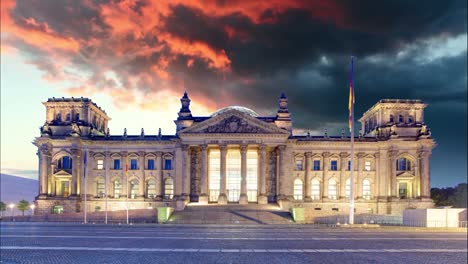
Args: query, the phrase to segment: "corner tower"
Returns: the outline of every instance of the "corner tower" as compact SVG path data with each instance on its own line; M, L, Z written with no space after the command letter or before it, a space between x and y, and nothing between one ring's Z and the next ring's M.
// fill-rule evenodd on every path
M288 106L288 100L284 92L283 92L280 97L278 101L279 105L279 109L278 109L276 118L275 123L278 127L286 130L292 133L292 123L291 114L289 113Z
M178 118L174 121L176 125L176 130L177 132L185 128L190 127L193 123L193 119L190 108L190 103L191 101L186 91L185 91L183 96L180 100L181 104L181 108L178 114Z

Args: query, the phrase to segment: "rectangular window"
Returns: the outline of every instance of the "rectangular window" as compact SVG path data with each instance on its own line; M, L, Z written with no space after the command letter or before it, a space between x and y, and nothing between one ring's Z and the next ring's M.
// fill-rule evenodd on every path
M298 171L302 171L303 169L303 160L299 158L297 159L296 160L296 170Z
M319 171L320 169L320 160L314 160L313 163L313 170L315 171Z
M337 162L338 164L337 160L331 160L331 165L330 170L335 171L337 170Z
M66 156L64 158L63 156L62 163L63 161L62 165L62 169L70 169L72 168L71 159L70 157Z
M149 159L148 162L147 169L150 170L154 170L155 168L155 160L153 159Z
M137 170L137 160L135 159L131 159L130 170Z
M366 171L370 171L371 169L371 161L365 161L364 170Z
M211 150L209 154L208 176L209 196L209 202L213 202L218 200L220 185L220 151L218 150Z
M120 163L120 159L114 159L114 164L113 169L116 170L120 170L121 168Z
M349 159L348 164L348 169L346 170L350 171L351 169L351 162Z
M164 166L164 170L171 170L172 168L172 160L170 159L165 159Z
M102 170L104 167L104 160L100 159L98 160L97 161L97 168L98 170Z

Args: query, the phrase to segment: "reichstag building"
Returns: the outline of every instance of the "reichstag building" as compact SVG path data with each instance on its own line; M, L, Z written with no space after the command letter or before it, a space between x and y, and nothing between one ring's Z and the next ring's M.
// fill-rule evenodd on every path
M44 102L46 109L45 123L40 129L41 135L32 142L38 147L39 166L39 193L35 201L37 214L42 214L83 211L85 194L87 201L87 212L103 210L106 199L110 210L124 210L128 202L129 209L140 209L168 205L181 210L189 203L208 204L222 204L275 203L286 209L293 206L308 207L323 212L348 212L351 184L354 189L357 213L400 214L405 208L425 208L433 206L430 196L430 156L435 143L424 121L424 109L427 105L419 100L383 99L378 102L362 115L359 121L363 127L355 140L355 157L350 157L350 137L344 134L333 136L325 133L321 136L293 135L293 122L288 107L288 100L283 93L279 99L277 114L270 116L261 116L248 108L237 106L226 107L208 116L192 116L189 97L186 92L181 99L181 107L177 118L175 135L145 135L143 128L140 135L110 135L108 125L110 118L104 110L88 98L51 98ZM350 158L354 158L355 170L352 184L349 179Z

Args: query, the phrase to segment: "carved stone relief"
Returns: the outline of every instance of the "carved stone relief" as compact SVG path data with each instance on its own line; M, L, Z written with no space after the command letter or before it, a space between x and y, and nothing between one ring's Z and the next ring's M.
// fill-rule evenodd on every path
M218 123L208 127L201 131L203 133L269 133L269 131L259 127L251 125L246 121L236 116L232 116L225 119Z

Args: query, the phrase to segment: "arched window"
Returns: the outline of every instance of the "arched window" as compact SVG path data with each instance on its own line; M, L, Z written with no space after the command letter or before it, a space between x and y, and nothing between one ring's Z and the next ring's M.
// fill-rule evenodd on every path
M72 158L68 156L65 156L61 158L57 161L57 169L66 170L72 169Z
M311 198L314 200L319 200L320 198L320 183L317 179L313 179L311 182Z
M414 120L413 116L409 115L411 116L408 116L408 123L413 123L414 121Z
M370 181L368 179L364 179L362 184L362 196L365 200L369 200L371 196L371 188Z
M105 180L103 178L99 177L96 181L96 195L101 198L105 197Z
M164 182L164 198L167 199L172 199L173 197L174 186L173 185L173 179L171 178L167 178Z
M120 198L121 192L121 184L119 180L115 180L113 183L113 194L114 198Z
M66 117L66 121L69 121L67 122L71 121L71 114L69 113L67 113Z
M135 180L130 181L130 197L131 199L135 199L136 198L138 194L139 184L138 180L134 179Z
M328 182L328 198L336 200L337 198L337 184L335 180L334 179L330 179Z
M345 183L345 197L349 199L351 194L351 188L350 179L348 178Z
M294 182L294 199L297 200L302 200L303 198L303 184L301 180L300 179L296 179Z
M400 114L398 117L398 122L400 123L404 123L404 120L403 115Z
M56 116L56 120L60 122L61 120L62 122L61 117L61 113L58 113Z
M75 115L75 121L77 121L77 123L80 119L80 115L81 114L77 113Z
M405 158L398 158L396 162L397 171L410 171L411 169L411 161Z
M155 198L156 194L156 181L153 179L151 179L147 181L147 191L146 189L147 197L150 198Z
M389 122L392 123L394 122L394 118L393 115L390 115L389 118Z

